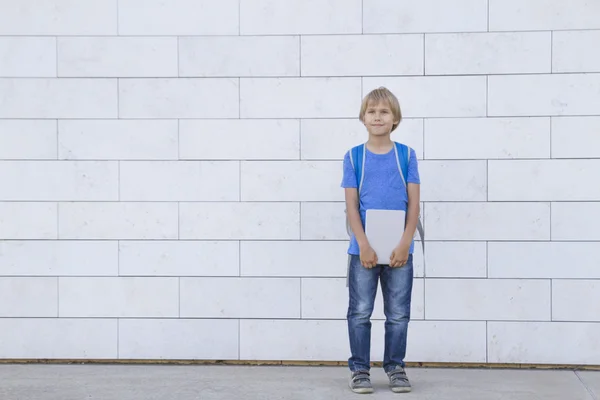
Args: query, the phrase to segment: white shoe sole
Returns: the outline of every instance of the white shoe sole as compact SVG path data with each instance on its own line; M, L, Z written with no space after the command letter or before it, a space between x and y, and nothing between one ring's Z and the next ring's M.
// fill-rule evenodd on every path
M359 394L370 394L374 392L374 389L372 388L352 388L351 383L349 383L349 387L352 392Z

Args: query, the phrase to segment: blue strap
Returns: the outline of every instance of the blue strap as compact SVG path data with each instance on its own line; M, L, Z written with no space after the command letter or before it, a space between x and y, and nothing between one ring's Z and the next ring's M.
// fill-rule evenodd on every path
M408 172L408 163L409 153L408 146L405 145L397 142L395 142L396 148L397 148L400 165L402 174L405 185L407 186Z
M360 193L360 189L362 178L363 171L363 167L364 143L353 148L352 149L352 159L354 164L354 168L357 182L357 188Z

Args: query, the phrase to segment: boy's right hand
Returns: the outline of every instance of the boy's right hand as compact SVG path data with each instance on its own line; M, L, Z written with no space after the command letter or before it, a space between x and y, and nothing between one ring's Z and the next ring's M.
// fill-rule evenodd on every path
M372 268L376 266L378 261L377 256L375 252L370 245L368 245L363 248L362 246L360 249L360 260L363 267L368 268Z

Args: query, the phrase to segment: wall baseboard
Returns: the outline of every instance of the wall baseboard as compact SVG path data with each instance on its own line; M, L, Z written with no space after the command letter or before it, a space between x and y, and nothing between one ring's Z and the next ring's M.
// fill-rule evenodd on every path
M347 362L343 361L295 361L287 360L283 361L261 360L174 360L152 359L145 360L129 359L0 359L0 364L54 364L58 365L71 364L104 364L127 365L219 365L244 366L347 366ZM527 369L550 370L600 370L600 365L554 364L532 364L510 363L476 363L406 362L407 368L451 368L474 369ZM373 362L372 367L381 367L382 362Z

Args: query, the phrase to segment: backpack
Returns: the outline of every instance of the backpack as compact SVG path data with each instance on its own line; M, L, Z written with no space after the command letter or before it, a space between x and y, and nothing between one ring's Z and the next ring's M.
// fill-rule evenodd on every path
M365 163L366 145L362 144L352 148L349 153L351 163L355 171L358 187L359 199L360 197L360 191L362 187L364 176L363 172ZM411 148L403 144L394 141L394 149L398 166L398 170L407 191L408 190L406 180L411 153ZM421 239L423 254L424 256L425 248L425 243L424 230L421 219L419 214L417 225L417 230ZM349 236L353 235L352 234L350 227L348 216L346 214L346 229ZM424 257L423 258L423 262L425 262Z

